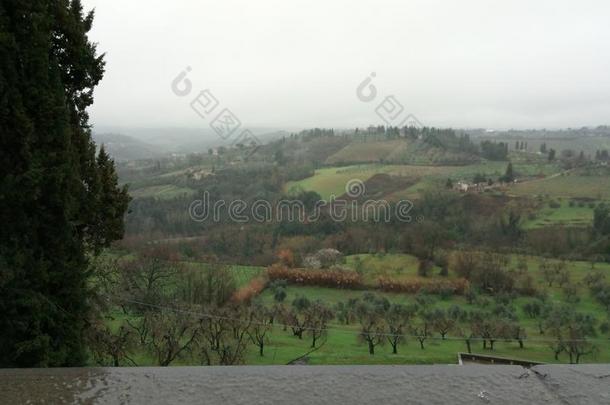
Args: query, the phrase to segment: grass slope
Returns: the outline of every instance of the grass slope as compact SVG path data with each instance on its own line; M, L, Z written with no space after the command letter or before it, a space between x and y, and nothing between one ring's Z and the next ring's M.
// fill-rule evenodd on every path
M571 204L566 200L559 201L560 207L554 208L547 204L535 214L535 218L527 220L523 225L524 229L530 229L541 228L546 226L557 225L580 227L591 226L593 218L593 209L588 204L575 202Z
M129 193L133 198L140 198L151 197L161 199L171 199L185 195L188 196L195 194L196 191L192 189L183 187L179 187L172 184L165 184L167 185L162 185L146 187L134 190L130 190Z
M402 150L408 147L405 140L389 140L391 141L352 142L334 154L329 157L326 161L327 164L332 164L356 162L378 162L381 160L385 159L396 150Z
M332 195L339 196L345 193L345 186L349 180L358 179L364 182L376 174L389 174L413 179L417 182L403 190L391 193L387 199L414 198L429 188L444 184L447 179L471 181L476 174L482 174L495 180L505 173L507 162L484 161L476 164L464 166L434 166L412 165L374 164L363 164L340 167L329 167L316 170L313 176L297 181L288 182L285 186L285 190L289 193L294 193L301 190L318 192L323 198L327 199ZM514 164L514 169L517 175L523 176L552 175L559 170L555 164L519 162Z
M585 176L567 173L567 174L518 184L511 188L510 194L520 196L545 195L556 197L572 197L581 198L610 199L610 176Z

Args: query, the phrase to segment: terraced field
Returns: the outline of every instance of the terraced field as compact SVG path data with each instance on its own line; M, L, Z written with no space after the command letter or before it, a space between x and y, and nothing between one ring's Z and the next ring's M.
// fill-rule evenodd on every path
M356 162L378 162L389 157L388 156L397 150L402 150L408 148L406 140L392 140L390 141L360 142L352 142L334 154L329 157L326 161L327 164L332 164Z
M480 140L489 139L498 142L507 142L511 150L517 140L527 142L528 152L539 152L541 144L545 143L548 149L554 148L558 153L564 150L572 150L579 154L581 150L586 155L594 156L597 150L610 149L610 138L601 136L578 136L559 138L561 137L550 137L526 138L503 137L481 137Z
M564 199L559 202L560 207L555 208L547 205L536 213L536 218L526 221L523 225L525 229L532 229L539 228L551 225L559 225L580 227L591 226L593 218L593 212L594 208L590 205L595 205L595 203L590 203L570 201Z
M585 176L574 174L567 174L554 177L526 182L518 184L511 188L510 194L518 196L534 196L538 195L555 197L590 198L600 200L610 198L610 176Z

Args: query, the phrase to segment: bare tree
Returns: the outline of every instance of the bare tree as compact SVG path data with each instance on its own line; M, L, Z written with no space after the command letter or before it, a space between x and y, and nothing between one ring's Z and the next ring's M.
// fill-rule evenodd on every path
M445 340L446 335L452 330L453 330L457 322L457 320L450 316L447 311L437 308L428 313L429 318L430 317L432 329L437 332L441 335L442 340Z
M315 301L306 311L306 321L307 333L312 339L311 347L315 349L317 340L322 337L327 333L327 323L334 318L334 312L320 301Z
M160 247L156 249L150 249L142 253L135 259L123 262L120 269L120 284L122 288L121 294L125 299L124 311L134 310L140 312L147 307L132 302L135 301L151 305L157 305L166 301L166 296L169 285L175 281L179 266L177 262L167 259L168 254Z
M547 282L550 288L555 280L555 273L553 269L553 266L545 259L543 259L539 264L539 270L543 277L546 282Z
M358 307L357 314L360 325L360 330L359 339L368 345L369 353L370 355L374 355L375 351L375 347L384 343L385 329L385 323L382 316L383 312L370 303L363 302Z
M510 336L518 342L519 344L520 349L524 349L524 340L527 339L527 333L524 327L515 322L510 325Z
M149 349L156 359L159 366L168 366L177 358L191 347L200 332L199 322L194 316L171 310L163 310L156 312L150 312L146 314L150 319L149 321L151 326L149 342Z
M473 334L483 339L483 348L488 349L487 343L489 343L489 349L494 351L494 344L497 339L501 337L506 337L508 332L507 331L506 321L491 313L486 312L484 313L478 313L475 320L472 324L473 330Z
M471 346L472 344L472 340L478 338L476 334L476 328L472 327L472 325L469 320L469 324L467 326L457 325L455 329L456 336L462 337L466 345L468 354L473 352Z
M88 345L97 364L104 366L110 365L116 367L127 365L131 365L138 366L130 356L134 344L133 333L128 326L121 325L115 332L101 322L96 322L87 332Z
M569 273L566 267L566 263L564 261L553 263L543 260L540 264L539 269L548 285L550 288L556 282L560 287L570 281Z
M563 287L566 283L569 283L570 279L570 274L566 266L566 263L562 261L563 262L556 263L554 267L555 275L555 279L559 287Z
M126 324L137 334L140 345L145 346L148 344L148 339L151 329L151 321L152 317L146 311L143 316L139 316L134 319L130 319L128 316L125 320Z
M422 312L410 323L409 328L411 333L416 340L420 343L420 347L422 350L425 349L424 343L430 335L431 329L431 319L427 313Z
M577 313L571 306L565 305L556 305L549 311L546 322L549 333L554 339L550 346L554 353L556 361L561 352L566 352L569 357L570 363L579 363L582 356L588 355L596 353L598 349L593 343L588 340L588 337L596 335L595 318L588 314Z
M344 302L339 302L336 307L336 312L338 320L342 323L348 325L356 320L357 317L356 310L359 300L358 298L351 298Z
M598 284L602 284L605 279L605 274L599 270L592 270L587 273L583 279L588 288Z
M259 355L264 356L264 348L265 344L268 340L268 334L272 329L272 311L260 304L256 304L250 307L249 314L251 320L252 320L250 329L248 330L248 334L251 340L259 349Z
M405 306L400 304L392 304L388 310L384 313L384 317L388 330L387 339L392 348L392 353L397 355L397 346L406 341L405 335L410 321L414 313L414 308Z
M201 338L197 339L196 346L196 350L203 364L212 365L233 365L242 363L250 340L249 332L252 328L253 320L249 313L249 309L242 307L223 307L206 311L212 315L201 319L200 328Z
M286 315L286 320L290 325L294 336L296 336L300 339L302 339L303 333L307 329L308 317L307 311L311 305L311 302L305 297L297 297L292 303L292 307Z

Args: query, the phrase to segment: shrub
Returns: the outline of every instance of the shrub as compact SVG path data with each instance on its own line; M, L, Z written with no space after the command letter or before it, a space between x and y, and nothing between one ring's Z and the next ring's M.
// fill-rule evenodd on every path
M533 278L530 274L523 274L516 277L515 290L521 294L528 296L532 296L537 295L538 291L536 287L536 284Z
M453 295L454 291L455 290L451 287L441 287L438 293L442 301L443 300L448 300Z
M260 294L265 288L267 283L264 278L259 277L253 279L246 285L240 288L235 292L231 298L231 301L235 303L245 303L249 302L254 298Z
M273 293L274 299L277 302L283 302L285 299L287 295L286 290L284 287L279 287L275 289Z
M390 292L417 293L421 291L425 291L431 294L438 294L449 295L447 294L463 295L467 289L469 285L468 281L464 279L446 280L420 280L422 279L404 280L400 281L385 277L380 277L377 281L377 286L380 290Z
M418 275L422 277L428 277L429 274L433 266L433 264L430 260L420 259L418 267Z
M327 287L335 288L358 289L363 287L362 277L357 272L342 270L335 268L326 270L304 269L289 269L283 266L277 265L273 265L267 269L267 275L270 280L285 280L289 283L294 284Z
M203 269L183 267L178 275L176 275L177 281L174 294L176 298L183 302L196 305L214 305L219 306L224 304L231 299L237 288L234 274L229 267L220 265L210 264ZM160 280L167 276L157 274L156 276ZM149 274L151 280L154 276L153 274Z
M294 256L293 252L289 249L282 249L278 252L277 257L282 264L289 267L293 267L294 265Z

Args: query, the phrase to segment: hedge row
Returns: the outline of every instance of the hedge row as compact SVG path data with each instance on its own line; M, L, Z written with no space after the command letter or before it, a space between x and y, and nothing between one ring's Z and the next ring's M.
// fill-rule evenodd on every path
M351 289L362 289L364 286L362 278L358 273L351 271L328 269L324 270L287 268L276 264L268 268L267 273L269 280L284 280L289 283L294 284L325 287Z
M458 295L463 295L470 283L465 279L462 278L450 280L431 280L423 279L401 280L396 280L385 277L380 277L377 281L377 288L383 291L388 292L417 293L423 291L433 294L445 293L449 292Z
M258 277L253 279L246 285L240 288L234 292L230 300L235 303L240 303L249 302L263 291L267 284L267 280L261 277Z

